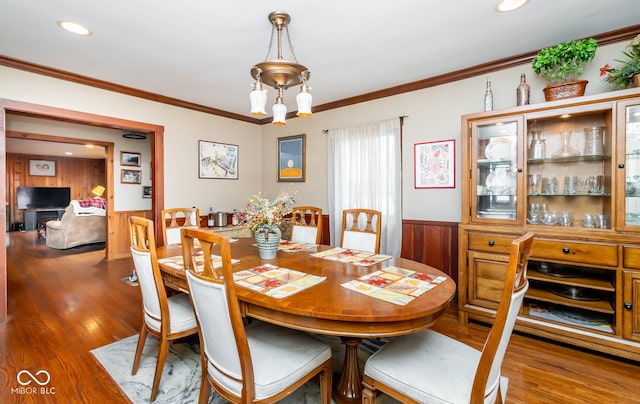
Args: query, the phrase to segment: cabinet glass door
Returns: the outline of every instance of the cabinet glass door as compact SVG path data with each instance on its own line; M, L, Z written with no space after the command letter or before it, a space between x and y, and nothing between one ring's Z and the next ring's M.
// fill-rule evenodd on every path
M489 123L480 123L472 127L474 166L476 171L472 185L476 191L475 202L472 206L474 221L505 221L513 224L517 219L518 185L518 131L519 121L493 121Z
M625 120L624 124L625 146L625 165L625 206L624 213L625 226L640 226L640 104L626 105L624 113Z

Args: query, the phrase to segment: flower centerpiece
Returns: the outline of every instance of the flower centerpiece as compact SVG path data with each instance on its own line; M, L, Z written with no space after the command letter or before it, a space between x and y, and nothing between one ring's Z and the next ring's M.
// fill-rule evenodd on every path
M607 76L603 79L609 83L612 89L623 89L635 86L640 88L640 35L638 35L626 46L626 50L621 53L628 59L624 61L620 60L616 60L614 61L621 64L619 66L614 68L608 63L600 69L600 76Z
M286 192L282 191L275 200L270 200L261 194L254 195L250 198L246 209L243 211L246 216L246 221L249 227L254 231L261 259L266 259L275 258L280 240L281 236L281 231L278 226L282 223L284 217L292 212L292 207L296 200Z

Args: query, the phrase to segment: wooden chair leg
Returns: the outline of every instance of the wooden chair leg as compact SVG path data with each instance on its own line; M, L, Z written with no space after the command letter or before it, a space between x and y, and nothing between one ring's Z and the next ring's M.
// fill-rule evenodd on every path
M326 404L331 404L331 395L332 381L333 367L329 366L322 371L319 376L320 378L321 403Z
M362 404L375 404L376 400L376 390L365 382L363 383L362 398Z
M142 351L146 341L147 330L143 321L143 323L139 335L138 341L133 363L131 375L135 375L138 369Z
M203 368L203 374L200 388L198 404L208 404L211 391L211 384L210 384L207 376L207 372L206 368Z
M150 401L152 402L156 399L163 370L167 355L170 342L164 338L161 338L156 366L152 388Z

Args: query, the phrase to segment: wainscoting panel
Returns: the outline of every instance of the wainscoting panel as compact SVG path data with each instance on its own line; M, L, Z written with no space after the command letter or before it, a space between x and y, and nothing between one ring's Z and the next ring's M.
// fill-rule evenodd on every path
M450 222L443 222L412 220L403 220L402 233L403 238L401 256L416 261L432 266L448 274L457 284L458 276L458 223Z
M134 216L142 217L153 220L152 212L149 210L142 210L138 211L115 211L109 223L108 238L108 255L107 259L109 260L129 257L131 256L129 235L129 217ZM158 232L162 231L161 227L156 226L155 230L156 234L156 240L158 240Z
M446 273L457 283L458 275L458 222L448 222L413 220L403 220L402 231L402 242L401 257L406 258L432 266ZM329 234L329 216L325 214L322 218L323 224L323 230L320 244L331 245L338 245L340 241L331 242Z

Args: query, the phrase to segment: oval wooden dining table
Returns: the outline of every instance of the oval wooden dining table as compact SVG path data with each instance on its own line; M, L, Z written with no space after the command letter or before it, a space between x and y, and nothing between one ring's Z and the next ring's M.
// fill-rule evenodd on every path
M254 238L241 238L231 243L232 258L240 260L233 264L234 272L255 267L267 263L315 275L326 277L325 281L285 298L277 299L241 286L236 287L236 293L244 316L302 331L340 337L345 346L344 364L342 373L334 385L333 396L338 403L361 402L362 376L358 363L358 347L363 338L393 337L412 333L429 327L444 313L454 296L456 289L455 282L449 277L443 282L404 306L398 305L347 289L342 284L390 265L438 276L447 276L443 272L424 264L411 260L395 257L370 266L360 266L312 256L315 252L327 250L333 247L322 245L294 252L278 251L276 259L260 260ZM167 287L189 293L184 271L160 264L164 282ZM182 255L181 246L158 247L158 258Z

